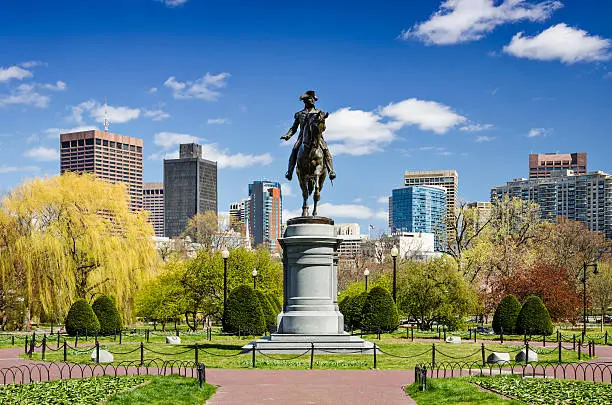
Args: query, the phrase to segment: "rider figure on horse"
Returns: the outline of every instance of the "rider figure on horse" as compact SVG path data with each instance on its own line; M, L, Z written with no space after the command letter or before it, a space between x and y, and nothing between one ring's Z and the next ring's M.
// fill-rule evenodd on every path
M289 159L288 170L285 176L288 180L292 180L293 172L296 166L298 151L303 140L305 131L310 131L313 124L322 124L322 132L325 126L325 120L329 114L316 108L314 103L318 100L313 90L309 90L300 96L300 100L304 102L304 109L294 114L294 122L288 133L280 138L287 141L295 134L300 126L300 132ZM336 177L333 167L332 157L328 149L328 147L321 133L320 144L323 151L325 164L329 173L330 180L334 180Z

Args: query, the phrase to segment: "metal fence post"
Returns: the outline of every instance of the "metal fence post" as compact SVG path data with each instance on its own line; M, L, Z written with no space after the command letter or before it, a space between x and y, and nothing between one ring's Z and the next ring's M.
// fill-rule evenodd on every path
M376 369L377 367L377 346L375 343L373 349L373 353L374 367L372 368Z
M96 357L96 361L97 365L99 363L99 359L100 349L99 342L96 337L95 343Z
M119 344L122 344L122 331L120 328L119 333Z
M562 361L562 343L559 339L558 346L558 362L561 363Z
M149 329L146 329L146 339L147 343L150 343L150 333Z
M42 353L41 357L43 361L45 360L46 344L46 335L43 336L42 345Z
M60 345L60 333L58 330L57 335L57 349L59 349Z
M15 342L15 336L13 335L11 335L11 345L14 346Z
M486 364L485 351L485 347L484 343L482 343L481 347L481 351L482 363L484 367Z
M604 344L607 345L608 343L608 332L606 329L604 339Z
M254 342L252 346L252 367L255 368L256 366L256 342Z
M199 364L199 351L197 341L195 344L195 363L198 364Z
M546 347L546 335L543 334L543 347Z
M202 388L205 381L206 381L205 374L205 368L204 364L199 363L197 364L198 374L198 379L199 387Z
M140 365L143 366L144 364L144 344L141 340L140 347Z
M577 335L573 334L573 341L572 339L573 345L573 349L571 349L575 351L576 349L576 336Z
M66 340L64 340L63 347L63 361L66 362L67 362L67 344Z
M427 369L425 364L422 368L422 389L424 392L427 388Z
M26 334L25 341L24 353L27 354L28 352L29 339L27 335Z
M595 349L595 343L593 340L592 345L592 355L593 357L596 356Z
M529 350L530 350L529 346L529 342L526 342L526 349L525 364L527 365L529 362Z
M578 342L578 360L581 360L581 348L582 344L580 340Z
M314 344L315 343L311 342L311 347L310 364L310 369L313 369L314 355Z
M432 343L432 367L435 367L435 354L436 350L435 347L435 343Z

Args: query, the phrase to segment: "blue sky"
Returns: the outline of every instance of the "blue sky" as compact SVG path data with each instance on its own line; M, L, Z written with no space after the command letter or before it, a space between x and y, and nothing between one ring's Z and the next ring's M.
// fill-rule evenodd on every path
M280 141L301 105L297 98L306 89L315 89L319 97L318 107L331 113L326 136L334 153L338 179L324 190L321 213L342 222L360 222L363 233L371 223L379 230L387 226L385 196L402 184L403 170L457 169L459 176L459 196L467 201L488 200L491 187L528 174L528 153L588 151L588 169L609 171L612 121L612 25L612 1L438 0L434 1L301 3L284 1L211 3L199 0L3 1L0 5L0 190L8 190L28 177L57 174L59 164L57 155L59 131L83 127L102 127L104 97L108 99L112 132L145 139L145 182L162 180L162 158L176 152L178 143L195 140L204 145L205 157L219 161L219 208L226 211L230 202L246 197L248 182L263 178L283 182L290 145ZM284 204L290 215L301 206L296 179L285 189Z

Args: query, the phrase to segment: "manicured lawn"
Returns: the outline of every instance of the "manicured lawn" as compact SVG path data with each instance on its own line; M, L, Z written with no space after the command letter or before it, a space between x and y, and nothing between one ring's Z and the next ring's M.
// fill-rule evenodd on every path
M454 405L458 404L465 405L520 405L524 403L516 401L504 399L496 394L484 392L464 378L455 378L453 379L429 379L427 383L429 388L425 391L421 391L419 386L415 384L406 387L407 393L420 405Z
M412 342L385 334L380 341L369 335L370 341L377 344L385 353L377 353L377 367L381 369L411 369L418 363L428 363L432 361L431 351L432 343L426 342ZM199 341L198 360L210 368L250 368L252 360L250 352L241 354L241 347L254 338L224 337L209 342L203 339ZM373 367L373 354L359 355L352 354L338 355L328 355L315 353L313 369L368 369ZM436 362L482 362L481 344L468 343L454 344L436 342ZM194 344L178 345L170 345L159 343L145 344L144 359L182 360L195 361ZM306 369L310 367L310 351L301 356L276 354L268 355L256 352L256 368L279 369ZM136 361L140 359L139 346L134 344L108 344L102 343L100 347L115 353L115 362L126 361ZM88 349L80 346L75 350L68 350L68 362L90 363L90 354L93 347ZM486 345L486 356L492 351L513 351L510 356L513 358L518 347L499 344L492 342ZM46 351L45 361L63 361L63 351ZM563 362L577 362L577 352L563 350ZM539 360L557 362L557 352L539 355ZM35 353L33 359L41 360L40 353ZM541 351L547 352L554 348L551 347Z
M503 375L505 376L486 377L482 376L470 377L469 381L487 389L507 395L527 403L535 403L545 405L569 404L592 405L607 405L612 404L612 385L605 383L597 383L569 380L533 378L523 378L519 376Z
M196 379L176 376L165 376L163 377L147 377L149 383L134 390L118 394L111 397L106 404L113 405L189 405L202 404L214 394L217 388L209 384L205 384L200 389Z

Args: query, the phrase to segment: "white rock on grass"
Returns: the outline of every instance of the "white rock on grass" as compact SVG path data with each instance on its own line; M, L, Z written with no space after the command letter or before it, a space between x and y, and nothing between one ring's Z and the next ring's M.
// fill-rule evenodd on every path
M500 364L509 363L510 361L510 354L505 352L492 352L487 358L487 363L492 364Z
M114 356L110 352L106 350L100 349L99 352L99 363L112 363L114 360ZM95 362L96 360L96 350L95 348L92 352L91 356L91 360Z
M515 357L515 361L518 362L524 363L527 354L525 349L522 349ZM538 355L534 350L530 349L529 350L527 361L530 362L537 362L538 360Z
M180 337L176 336L166 336L166 344L172 344L176 345L181 344L181 340Z

